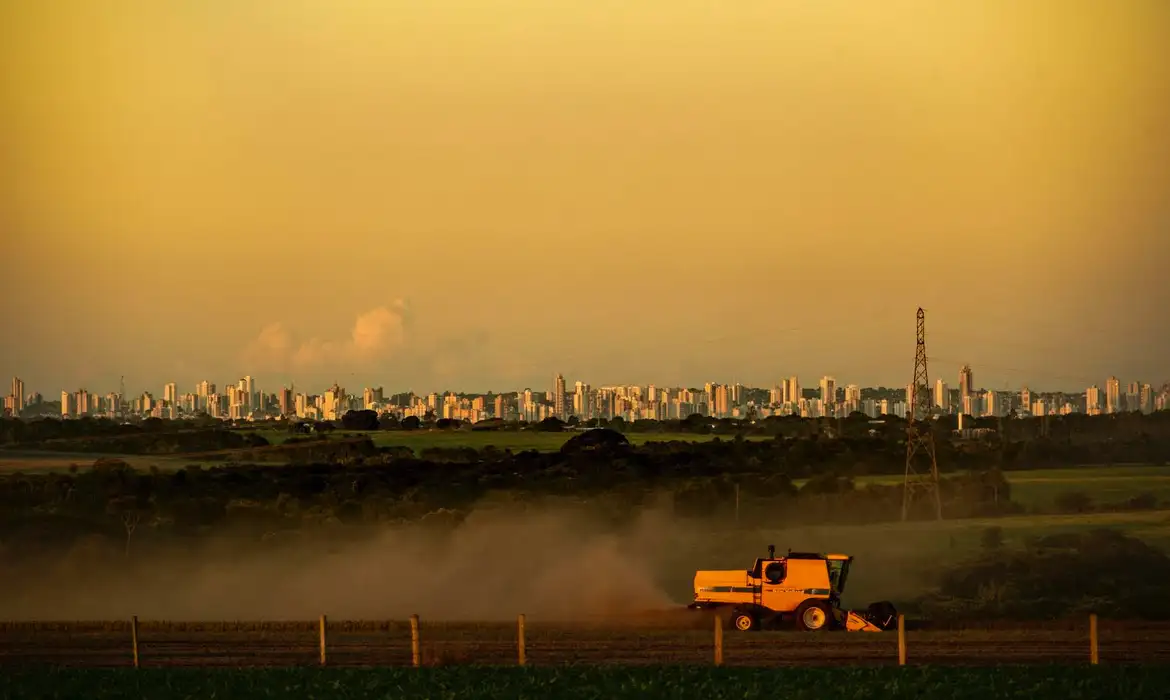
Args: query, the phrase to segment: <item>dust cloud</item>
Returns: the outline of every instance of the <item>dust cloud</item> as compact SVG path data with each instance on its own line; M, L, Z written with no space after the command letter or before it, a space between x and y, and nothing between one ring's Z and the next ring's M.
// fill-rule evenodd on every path
M147 619L186 620L256 620L313 619L323 613L338 619L403 619L414 612L429 619L472 620L511 620L520 612L534 618L574 620L677 606L656 582L654 548L671 535L663 518L650 514L617 532L607 532L584 514L548 510L515 514L488 510L473 512L453 531L441 533L418 527L391 528L360 541L338 542L328 537L299 537L293 542L239 545L223 540L208 542L183 552L150 550L123 566L115 554L90 559L78 550L50 565L10 570L0 587L0 619L114 619L136 615Z
M306 620L325 614L335 619L402 619L416 613L429 620L504 621L523 613L534 619L568 621L633 619L648 611L678 611L691 599L691 579L696 569L746 569L774 543L779 554L787 550L843 552L857 556L845 596L847 606L861 607L876 600L901 601L921 588L921 571L937 556L938 534L923 540L921 528L831 526L788 529L749 529L671 516L668 508L647 508L622 527L611 526L587 510L552 506L515 508L495 506L475 510L452 529L417 526L388 527L371 535L341 528L261 541L254 537L201 539L188 546L143 538L127 563L117 542L81 543L64 555L8 567L0 582L0 620L104 620L137 616L157 620Z

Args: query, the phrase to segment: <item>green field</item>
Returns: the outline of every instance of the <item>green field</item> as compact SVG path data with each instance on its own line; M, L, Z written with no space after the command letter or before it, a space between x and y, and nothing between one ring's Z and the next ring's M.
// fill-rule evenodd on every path
M944 667L940 666L906 667L785 668L775 669L692 667L479 667L343 669L191 669L13 670L0 675L0 697L15 700L56 697L101 700L123 698L171 700L181 698L303 700L307 698L337 698L346 700L424 698L429 700L486 698L548 700L559 698L610 700L661 698L707 700L780 697L790 700L823 700L827 697L866 698L920 697L935 700L979 700L1014 697L1036 700L1078 698L1163 699L1170 684L1170 670L1163 666L1039 666Z
M1004 472L1012 488L1011 499L1029 508L1041 510L1051 509L1055 500L1060 494L1071 491L1080 491L1089 495L1097 505L1122 503L1129 499L1145 493L1153 494L1160 504L1170 503L1170 466L1136 465L1119 466L1086 466L1058 469L1048 469ZM867 484L896 485L902 483L902 475L858 476L854 481L859 487ZM799 487L806 480L795 480Z
M557 451L578 432L499 431L443 430L391 431L347 431L339 428L334 435L368 435L378 447L395 446L411 447L417 453L432 447L458 448L465 447L480 449L490 446L515 452L527 450L546 452ZM685 433L627 433L626 437L634 446L650 442L682 441L691 442L703 442L715 439L732 440L732 436L701 435ZM255 431L273 444L280 444L294 435L284 431L274 430ZM770 440L769 435L744 438L754 440Z

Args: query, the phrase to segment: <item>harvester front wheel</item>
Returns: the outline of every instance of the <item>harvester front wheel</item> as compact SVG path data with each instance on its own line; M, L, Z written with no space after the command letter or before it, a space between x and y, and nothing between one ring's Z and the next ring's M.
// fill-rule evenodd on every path
M795 612L796 626L802 631L817 631L830 629L833 620L831 607L827 601L819 600L808 600L801 604Z
M736 610L733 614L731 620L735 629L742 632L753 631L757 628L757 622L754 616L746 612Z

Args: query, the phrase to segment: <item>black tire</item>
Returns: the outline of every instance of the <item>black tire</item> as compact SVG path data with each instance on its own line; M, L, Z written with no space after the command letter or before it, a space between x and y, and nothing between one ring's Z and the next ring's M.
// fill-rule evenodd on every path
M832 608L828 601L817 599L811 599L804 602L795 610L795 621L797 629L803 631L824 631L832 629L834 619Z
M738 610L734 610L731 617L731 622L733 629L743 632L756 631L759 627L758 619L754 615L749 612Z

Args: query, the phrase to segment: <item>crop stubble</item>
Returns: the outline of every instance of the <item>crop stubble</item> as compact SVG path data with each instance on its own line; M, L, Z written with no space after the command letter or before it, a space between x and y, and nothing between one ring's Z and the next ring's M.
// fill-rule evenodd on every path
M139 627L140 657L142 666L283 666L316 665L319 661L318 630L315 622L267 623L170 623L143 621ZM555 624L529 621L526 631L528 663L535 665L608 665L711 664L713 656L712 630L698 621L685 624ZM907 633L908 664L988 665L1008 663L1088 663L1089 656L1088 627L1073 622L1012 628L944 629L913 630ZM0 665L49 665L112 668L132 664L129 623L77 623L0 623ZM724 663L729 666L888 665L897 663L896 633L813 633L779 632L741 634L728 631L725 635ZM515 624L507 623L422 622L421 655L425 665L475 664L510 665L517 663ZM329 666L399 666L411 664L410 632L407 622L329 622L327 658ZM1101 663L1170 663L1170 624L1101 621L1099 646Z

